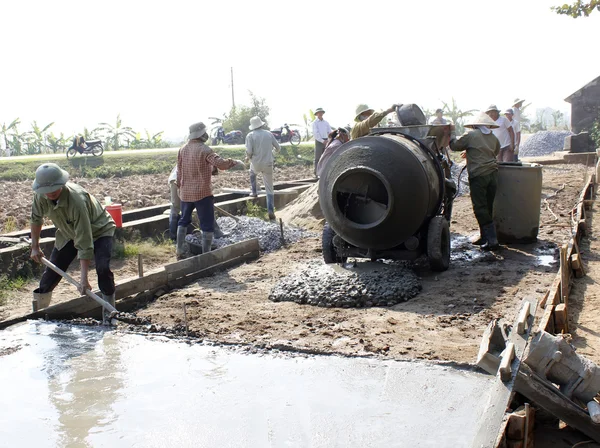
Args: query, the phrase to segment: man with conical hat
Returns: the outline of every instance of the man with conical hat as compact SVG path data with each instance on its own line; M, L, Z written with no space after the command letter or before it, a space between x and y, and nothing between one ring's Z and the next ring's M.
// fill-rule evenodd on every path
M317 169L318 163L323 153L329 135L332 131L330 124L322 118L325 112L324 109L319 107L314 113L316 117L312 124L313 135L315 140L314 161L314 169L315 177L317 174Z
M351 131L351 138L354 139L368 135L371 129L379 124L381 120L396 109L397 105L395 104L386 110L381 112L376 112L366 104L361 104L356 107L355 121L356 123Z
M467 168L473 209L480 228L480 239L474 242L485 250L494 250L498 248L498 242L493 217L493 206L497 188L498 176L498 164L497 159L500 149L500 143L491 130L499 127L486 113L481 113L464 124L466 128L471 128L468 132L457 140L453 139L450 143L451 149L455 151L463 151L467 161Z

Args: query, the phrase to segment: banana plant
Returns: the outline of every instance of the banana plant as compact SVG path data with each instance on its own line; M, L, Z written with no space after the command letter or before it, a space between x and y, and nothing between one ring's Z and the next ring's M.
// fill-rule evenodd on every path
M65 137L64 133L60 132L60 136L55 136L51 131L47 138L47 146L50 151L55 154L59 152L64 152L69 145L68 141Z
M452 96L451 107L449 104L442 101L443 107L444 115L448 116L454 124L456 128L456 135L460 135L464 133L464 118L472 115L477 110L468 110L464 111L458 108L456 101Z
M17 132L17 127L20 121L18 117L9 124L3 123L0 129L0 133L4 141L4 145L7 157L11 154L11 146L9 143L9 137L12 143L14 133Z
M48 129L54 125L54 122L51 123L42 128L38 125L36 121L33 121L31 127L32 125L32 130L26 133L26 140L28 148L28 154L41 154L45 152L48 146L47 143L47 133Z
M116 150L120 149L122 140L134 140L136 135L133 129L130 127L123 126L120 114L118 113L115 125L107 123L99 123L97 130L105 133L106 141L106 146L111 148L112 150Z
M303 114L303 118L305 129L306 134L305 139L305 141L309 141L312 136L312 124L314 121L316 117L312 109L310 109L308 114Z

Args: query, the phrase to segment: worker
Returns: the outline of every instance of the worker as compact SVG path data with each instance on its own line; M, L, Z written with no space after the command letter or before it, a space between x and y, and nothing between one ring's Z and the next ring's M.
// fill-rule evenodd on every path
M435 111L435 115L430 122L431 125L443 125L448 124L448 120L446 120L443 116L443 110L439 108Z
M499 109L494 105L490 105L486 111L486 113L498 126L492 131L499 141L501 146L500 152L498 155L498 162L510 162L514 161L514 131L510 123L506 117L500 115Z
M272 133L265 129L266 123L264 123L260 117L255 116L250 119L249 128L251 132L247 135L245 143L246 149L246 160L250 162L251 197L257 197L257 188L256 177L257 173L262 174L262 179L265 187L267 208L269 220L273 221L276 219L274 211L273 167L274 163L275 153L280 152L281 148Z
M509 160L512 161L518 161L518 153L517 140L516 142L517 136L517 124L518 124L514 119L514 112L512 108L510 108L505 110L504 115L509 122L513 130L515 138L515 143L513 153L514 153L513 160Z
M210 251L214 235L214 198L211 185L213 167L223 170L239 165L244 166L242 161L222 158L205 144L209 137L206 126L200 122L190 126L188 141L178 152L176 184L178 188L182 215L178 223L176 239L176 249L177 259L182 259L186 257L185 240L187 228L191 221L192 211L196 209L202 232L202 250L204 254Z
M355 121L356 123L351 131L351 138L354 139L368 135L371 129L379 124L379 122L389 114L395 111L398 105L394 104L388 109L384 111L375 113L373 109L369 108L367 104L361 104L356 108Z
M115 302L115 289L114 276L110 268L111 253L116 225L111 216L95 197L91 195L79 185L69 182L69 174L54 163L46 163L37 168L33 185L34 195L31 214L31 258L40 264L44 255L40 247L40 235L45 216L51 220L56 228L55 242L49 261L65 272L75 257L79 258L81 294L92 289L88 276L90 261L94 258L98 280L98 285L104 299L114 306ZM47 267L42 275L38 288L33 291L33 311L47 307L50 303L53 291L61 279L60 275Z
M317 175L317 166L325 148L329 135L332 131L330 124L322 118L325 112L323 108L317 108L315 112L316 119L312 122L312 129L315 142L314 157L314 174Z
M500 142L492 132L499 125L485 113L481 113L466 123L465 128L471 128L471 130L457 140L453 138L450 143L450 148L455 151L464 151L462 156L466 158L472 204L474 213L480 228L480 238L473 243L485 250L494 250L498 248L498 244L495 226L493 219L493 206L496 193L498 177L498 164L497 157L500 151Z
M523 104L525 100L517 98L513 103L513 127L515 134L515 161L518 161L518 155L520 147L521 141L521 134L522 112Z
M328 140L325 150L319 161L317 169L317 176L321 177L324 168L326 164L329 159L342 145L350 140L350 130L347 128L340 127L330 133Z

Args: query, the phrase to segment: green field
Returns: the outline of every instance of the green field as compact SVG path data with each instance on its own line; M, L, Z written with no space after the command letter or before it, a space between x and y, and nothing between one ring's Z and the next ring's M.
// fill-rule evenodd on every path
M33 180L38 166L45 162L54 162L70 173L74 177L91 177L104 178L148 174L169 174L177 160L177 152L172 150L150 152L138 152L132 151L126 153L112 152L106 152L102 157L88 156L78 156L68 160L64 154L54 155L42 155L24 159L0 158L0 181L16 181ZM312 165L314 142L300 144L296 149L288 145L282 146L282 150L276 159L276 165L283 166ZM213 148L221 157L245 160L245 150L243 146L224 146Z

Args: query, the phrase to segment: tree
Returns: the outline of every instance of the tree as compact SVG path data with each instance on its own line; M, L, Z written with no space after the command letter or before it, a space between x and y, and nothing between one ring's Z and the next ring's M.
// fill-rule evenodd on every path
M312 109L310 109L308 114L303 114L303 118L305 129L306 134L305 141L309 141L312 136L312 124L316 118Z
M463 111L459 109L456 102L452 96L452 103L451 107L446 103L442 101L443 107L444 115L449 117L454 124L456 128L456 134L460 135L464 133L464 118L472 115L477 110L471 110Z
M567 15L572 17L577 18L582 16L587 17L595 10L600 12L600 0L592 0L586 3L580 0L576 0L573 4L565 4L561 6L556 6L551 8L555 13L562 15Z
M122 121L119 113L114 126L108 123L99 123L99 126L96 130L100 131L105 133L107 148L111 148L113 150L117 150L121 147L121 143L124 139L131 140L135 139L136 134L131 127L126 127L122 125Z
M27 154L40 154L44 153L48 146L47 143L47 133L48 129L54 125L54 122L51 123L42 128L38 125L36 121L32 121L32 130L24 134L27 145Z
M249 91L251 102L251 106L242 105L234 106L228 115L225 115L225 119L223 121L223 127L225 132L229 132L233 130L240 130L245 138L249 131L249 126L250 118L254 116L259 116L266 124L270 111L270 109L266 103L266 99L256 96L253 92Z
M7 156L11 156L11 147L9 144L9 135L12 141L12 135L17 131L17 127L20 122L19 118L14 119L8 126L5 122L0 129L0 133L3 137L5 150Z

